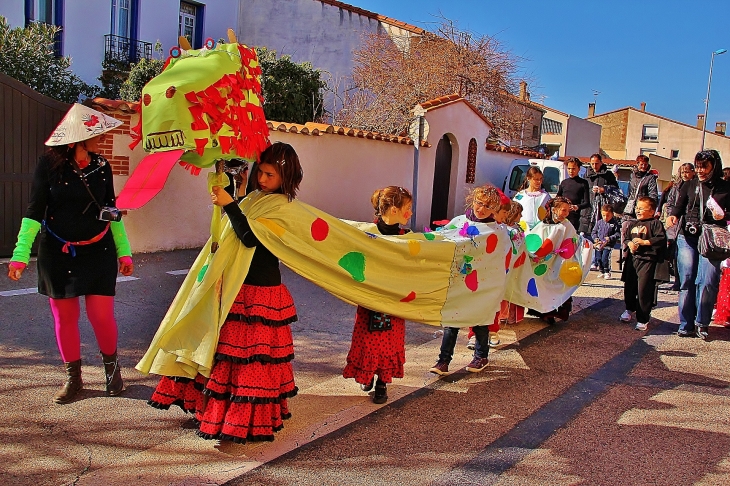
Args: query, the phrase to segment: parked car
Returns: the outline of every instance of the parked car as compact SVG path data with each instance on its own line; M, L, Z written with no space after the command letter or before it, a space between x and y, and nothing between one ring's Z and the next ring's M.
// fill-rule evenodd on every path
M510 166L502 186L502 190L508 197L513 198L518 191L524 180L528 169L532 166L539 167L543 173L543 188L554 197L558 190L561 181L568 177L564 162L559 160L537 159L523 159L514 159ZM578 174L582 177L585 175L585 165Z

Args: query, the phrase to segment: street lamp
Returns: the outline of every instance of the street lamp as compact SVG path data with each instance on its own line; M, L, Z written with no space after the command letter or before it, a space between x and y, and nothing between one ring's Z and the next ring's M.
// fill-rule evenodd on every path
M712 52L710 67L708 83L707 94L705 101L705 111L703 123L703 129L701 151L704 150L706 129L707 121L708 109L710 98L710 90L712 77L712 73L714 60L715 55L720 55L726 53L728 49L719 49Z

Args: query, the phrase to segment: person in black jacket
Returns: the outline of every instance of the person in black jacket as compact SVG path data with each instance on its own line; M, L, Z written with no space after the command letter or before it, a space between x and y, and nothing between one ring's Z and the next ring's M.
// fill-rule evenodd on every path
M680 166L677 174L663 192L659 204L659 210L662 220L665 224L668 242L668 257L674 281L671 291L680 291L679 275L677 269L677 263L676 259L677 253L677 247L676 242L678 231L678 226L668 227L666 223L666 219L672 212L677 200L681 186L685 181L690 180L696 177L693 163L685 163Z
M594 226L597 221L601 220L601 210L603 205L610 203L604 195L606 191L607 186L619 187L614 173L609 170L602 160L602 156L597 153L591 156L590 161L590 166L586 169L585 178L589 183L591 208L590 210L583 211L581 219L581 224L585 229L586 234L592 232Z
M590 198L590 191L588 181L579 176L580 168L582 164L579 158L569 158L564 164L569 177L561 182L558 189L557 196L568 198L571 202L570 212L567 219L574 227L577 232L585 232L586 228L580 225L581 211L591 207Z
M698 178L685 181L680 188L676 204L667 220L668 228L680 224L677 239L677 263L680 280L679 307L679 316L680 322L678 335L683 337L696 336L706 340L713 307L716 301L721 273L720 261L707 259L698 252L698 244L701 233L701 223L725 227L730 213L730 183L722 179L722 163L719 153L714 150L707 150L696 153L695 166Z

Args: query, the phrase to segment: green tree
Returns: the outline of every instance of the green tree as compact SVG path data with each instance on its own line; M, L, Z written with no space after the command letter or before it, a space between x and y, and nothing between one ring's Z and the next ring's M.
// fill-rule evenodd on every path
M161 73L164 65L164 60L158 59L141 59L138 63L133 64L128 77L121 86L120 93L121 98L126 101L140 101L143 87L154 77Z
M261 47L256 49L262 71L261 80L264 101L264 112L267 119L302 124L320 119L323 114L323 90L325 83L321 79L320 71L313 68L311 63L306 62L298 64L291 61L290 55L277 58L276 51Z
M56 57L54 50L55 38L61 28L43 23L32 23L24 28L10 28L6 18L0 15L0 71L14 78L40 93L60 101L70 103L76 102L82 94L87 97L95 96L99 89L98 86L87 84L70 70L71 57Z

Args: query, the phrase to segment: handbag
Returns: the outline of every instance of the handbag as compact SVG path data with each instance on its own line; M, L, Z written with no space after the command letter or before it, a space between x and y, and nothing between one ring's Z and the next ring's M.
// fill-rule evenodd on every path
M698 243L698 250L701 255L710 260L722 260L730 258L730 233L726 227L722 227L712 224L704 223L704 197L702 194L702 185L700 181L699 185L700 189L700 210L701 231Z
M384 331L392 329L392 325L390 315L386 314L380 312L370 311L370 318L368 324L368 330L372 332L377 331Z
M620 189L619 187L610 185L611 186L604 186L604 196L608 204L609 204L613 207L614 213L620 214L624 213L627 203L627 198Z

